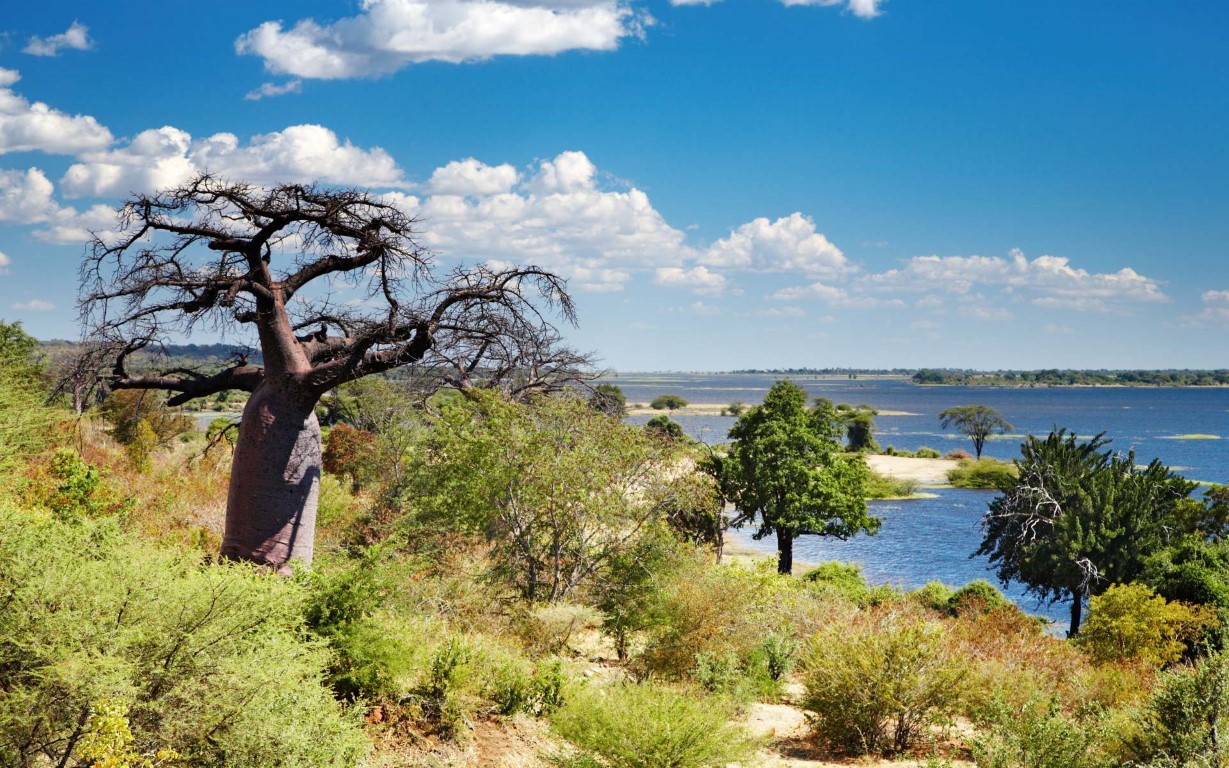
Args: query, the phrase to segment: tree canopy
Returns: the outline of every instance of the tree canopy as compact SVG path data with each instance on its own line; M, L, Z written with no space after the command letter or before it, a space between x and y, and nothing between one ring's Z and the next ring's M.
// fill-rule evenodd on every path
M1078 634L1083 601L1114 584L1135 581L1143 571L1149 557L1169 545L1179 533L1183 507L1196 485L1177 475L1155 460L1144 467L1137 466L1133 452L1122 455L1103 449L1110 442L1100 434L1085 442L1060 428L1044 438L1029 436L1022 445L1022 455L1016 462L1020 477L1000 496L993 500L982 522L984 538L976 554L988 556L1002 582L1019 581L1042 600L1072 599L1070 635Z
M1013 427L995 409L982 405L968 405L949 408L938 414L942 428L954 427L960 432L970 437L975 449L976 457L980 459L986 439L992 434L1009 432Z
M763 403L746 411L730 430L729 456L714 459L713 468L724 495L740 512L739 525L758 518L757 539L775 533L778 544L778 571L789 574L792 570L794 539L807 534L848 538L859 532L876 533L880 520L868 516L864 490L869 472L861 456L842 453L839 441L844 426L831 403L821 399L811 409L806 408L807 392L788 381L779 381L770 390Z

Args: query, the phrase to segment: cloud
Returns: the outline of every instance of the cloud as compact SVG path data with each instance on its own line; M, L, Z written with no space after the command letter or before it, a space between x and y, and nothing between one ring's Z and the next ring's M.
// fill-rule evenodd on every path
M7 255L0 251L0 275L7 274L9 266L11 265L11 259Z
M820 282L816 282L809 285L785 288L777 291L769 297L775 300L790 301L805 299L820 299L832 302L840 302L848 299L848 294L845 289Z
M245 93L244 100L254 101L269 97L274 97L289 94L297 94L302 92L302 80L297 78L280 84L269 82L264 83L257 88Z
M779 318L795 318L805 316L806 312L801 307L787 306L781 307L773 307L755 312L756 316Z
M456 63L478 61L501 55L552 55L573 50L614 51L624 37L640 36L653 19L613 0L362 0L360 14L323 25L309 18L284 29L281 22L268 21L239 37L235 43L236 53L262 57L267 71L304 78L335 79L388 75L416 62L437 61Z
M0 68L0 154L30 151L70 155L103 149L112 143L111 132L90 116L70 116L38 101L32 103L10 89L20 78L19 73L13 70Z
M41 169L31 168L25 171L15 170L0 170L0 223L36 224L45 222L52 218L59 209L59 205L54 199L54 186Z
M845 10L860 18L869 19L879 16L882 12L881 7L887 0L780 0L785 6L844 6Z
M520 179L520 175L512 165L489 166L471 157L460 161L454 161L434 171L427 186L433 194L472 196L492 195L510 193Z
M1044 255L1031 260L1018 250L1012 250L1008 258L975 256L925 256L910 258L904 267L862 277L858 281L860 289L871 292L922 292L933 294L969 295L976 289L998 288L996 302L1006 295L1026 297L1036 306L1091 311L1106 311L1125 304L1168 302L1158 282L1125 267L1115 272L1095 273L1071 266L1067 258Z
M45 311L50 311L55 309L55 304L51 302L38 299L33 299L25 302L17 302L12 305L12 310L23 311L34 311L38 312Z
M682 267L695 252L684 245L684 232L670 226L651 204L647 195L637 188L602 189L597 182L596 167L583 152L569 151L540 162L524 177L508 165L489 166L471 158L437 168L426 185L429 195L391 193L386 197L425 222L422 242L443 258L533 264L558 272L583 291L620 291L637 271ZM691 287L704 283L711 287L724 278L690 270Z
M1229 323L1229 290L1207 290L1200 295L1203 305L1202 310L1199 314L1185 318L1186 324L1197 326L1211 324Z
M689 289L696 293L715 295L722 293L726 285L726 280L723 275L713 272L702 266L697 266L688 270L678 267L657 268L655 275L655 282L660 285L668 287L679 287Z
M689 305L685 310L691 314L702 316L714 316L722 314L722 310L718 307L700 301L696 301Z
M819 275L839 275L851 269L842 251L816 230L816 225L810 217L796 212L771 222L766 217L757 218L733 230L729 236L714 243L698 260L705 266L762 272L794 271Z
M38 36L31 36L23 52L34 56L49 57L57 56L62 49L83 50L88 50L92 48L92 42L88 36L88 28L75 20L64 33L43 38Z
M403 173L391 156L381 148L362 149L340 139L330 130L318 125L299 125L251 137L245 145L232 133L219 133L197 141L186 132L170 126L142 131L125 147L81 154L82 162L71 165L60 182L68 197L99 196L125 196L134 192L148 192L185 182L199 172L205 171L258 184L319 181L332 184L366 186L399 186Z

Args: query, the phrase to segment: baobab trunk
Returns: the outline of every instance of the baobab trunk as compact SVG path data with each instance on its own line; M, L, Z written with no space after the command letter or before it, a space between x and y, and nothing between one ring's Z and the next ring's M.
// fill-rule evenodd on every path
M321 436L315 411L316 397L266 379L252 394L243 411L233 463L228 496L225 532L221 553L224 558L255 562L286 573L292 569L291 560L311 564L321 470Z

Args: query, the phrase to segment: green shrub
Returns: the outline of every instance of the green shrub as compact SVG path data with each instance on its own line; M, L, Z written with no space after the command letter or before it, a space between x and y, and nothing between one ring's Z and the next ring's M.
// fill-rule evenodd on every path
M531 650L540 654L559 654L565 650L574 636L583 631L597 628L602 622L602 614L591 606L569 603L550 603L532 606L520 624L520 635L526 646Z
M948 611L953 615L959 615L979 613L983 614L995 609L1010 605L1010 601L991 583L983 579L979 579L968 583L952 593L948 601Z
M869 586L865 581L859 564L832 561L821 564L803 575L803 580L814 585L823 593L834 594L850 602L863 607L881 604L896 597L896 592L888 585Z
M76 748L72 737L92 708L107 700L126 712L133 753L144 755L166 748L179 753L187 766L356 766L368 749L356 714L340 706L322 681L331 653L323 644L304 639L302 616L306 593L300 584L241 565L200 566L189 553L153 547L132 539L111 520L66 522L0 507L0 593L6 597L0 621L0 765L79 764L83 756L63 754Z
M920 486L919 482L913 479L892 477L871 470L865 486L866 499L870 500L907 498L916 494Z
M650 403L650 408L657 410L668 410L672 411L677 409L686 407L689 402L680 396L672 394L664 394L653 399Z
M1000 489L1010 486L1016 479L1018 472L1014 464L983 456L980 460L961 459L956 467L948 471L947 476L949 482L957 488L976 489Z
M585 690L572 697L552 718L555 729L579 749L583 755L573 759L584 760L585 754L598 757L607 768L704 768L722 766L748 758L755 744L738 728L729 723L730 709L718 700L689 696L671 689L649 684L621 685ZM573 761L572 765L595 764Z
M1080 631L1079 644L1096 662L1137 662L1152 666L1161 666L1178 660L1187 649L1188 645L1206 629L1217 624L1215 612L1210 607L1189 605L1179 602L1168 602L1144 584L1111 585L1102 595L1091 597L1089 617Z
M990 726L972 739L971 747L977 766L987 768L1098 768L1107 764L1098 749L1098 728L1096 723L1079 721L1063 713L1056 698L1033 699L1022 707L1010 707L1000 701L994 703L987 714Z
M1229 657L1217 652L1203 659L1193 666L1181 666L1163 674L1148 701L1140 713L1136 735L1128 741L1126 756L1141 764L1178 767L1224 765L1229 756L1229 747L1221 737L1229 723Z
M951 588L939 581L931 581L910 593L909 597L919 604L928 609L945 613L949 611L950 605L954 592Z
M941 454L938 450L928 447L923 446L918 448L915 452L915 456L918 458L935 459L941 458Z
M950 653L941 624L899 614L891 614L854 626L834 626L812 638L802 663L806 693L802 706L812 713L816 735L831 748L853 754L900 753L913 747L929 726L947 721L956 712L967 664Z

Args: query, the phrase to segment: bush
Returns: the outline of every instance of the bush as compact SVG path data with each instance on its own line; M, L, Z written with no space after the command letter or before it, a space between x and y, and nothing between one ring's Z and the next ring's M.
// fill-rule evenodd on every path
M972 739L971 747L977 766L987 768L1098 768L1106 763L1097 748L1099 734L1095 724L1081 722L1063 713L1057 700L1036 698L1021 707L1011 707L997 701L990 711L990 728Z
M583 631L597 628L602 622L602 614L590 606L568 603L556 603L532 606L521 624L520 634L527 647L538 653L559 654L565 650L573 636Z
M609 768L704 768L722 766L745 759L751 755L755 745L738 727L729 724L729 708L714 699L691 697L665 687L644 684L611 686L600 690L588 689L571 698L552 718L555 729L583 753L596 756Z
M996 609L1012 605L995 586L983 579L978 579L967 584L954 592L949 599L947 608L950 614L955 616L967 614L979 613L984 614Z
M1018 472L1014 464L986 457L976 461L966 458L961 459L956 467L948 471L947 476L949 482L957 488L976 489L1001 489L1009 486L1016 481Z
M937 459L941 457L941 453L937 450L932 448L923 446L918 448L915 452L916 458Z
M917 480L887 476L871 470L865 486L865 494L867 499L897 499L910 497L916 494L921 484Z
M1165 673L1139 716L1137 733L1127 746L1128 756L1139 762L1158 766L1203 766L1222 765L1229 756L1229 745L1224 744L1220 736L1227 726L1226 717L1229 713L1229 658L1219 652L1205 658L1193 666L1184 666Z
M859 564L831 561L820 565L803 575L803 580L814 585L823 593L836 595L845 600L862 607L877 605L889 601L896 596L896 592L888 585L871 586L866 583Z
M955 449L944 454L944 458L951 460L968 460L973 458L971 454L962 449Z
M1213 609L1202 606L1192 606L1179 602L1168 602L1144 584L1111 585L1103 594L1091 597L1089 616L1079 635L1080 646L1098 662L1133 662L1153 666L1160 666L1177 661L1187 649L1189 644L1218 622Z
M949 720L956 712L967 665L949 652L943 628L939 623L898 614L890 614L858 625L833 627L812 638L802 663L806 690L803 707L814 714L813 725L817 736L831 748L853 754L900 753L913 747L929 726Z
M653 435L673 441L682 440L685 436L683 429L678 423L672 420L667 416L661 415L650 418L645 425L645 430Z
M951 588L939 581L931 581L910 593L909 597L917 603L925 608L943 613L948 613L950 606L950 602L954 592Z
M355 713L344 710L321 681L331 654L323 644L306 640L302 632L303 589L300 584L241 565L200 566L187 553L157 548L132 540L112 520L64 522L0 507L0 591L6 602L0 625L0 765L78 764L83 759L73 737L86 715L110 701L121 711L131 734L130 751L143 756L165 748L179 753L186 766L358 765L368 748Z
M348 477L354 489L358 489L369 484L379 476L379 455L376 435L369 431L352 427L343 423L330 428L323 442L322 466L325 471L338 477Z
M657 410L674 410L686 407L689 402L680 396L672 394L666 394L657 397L650 402L650 408Z

